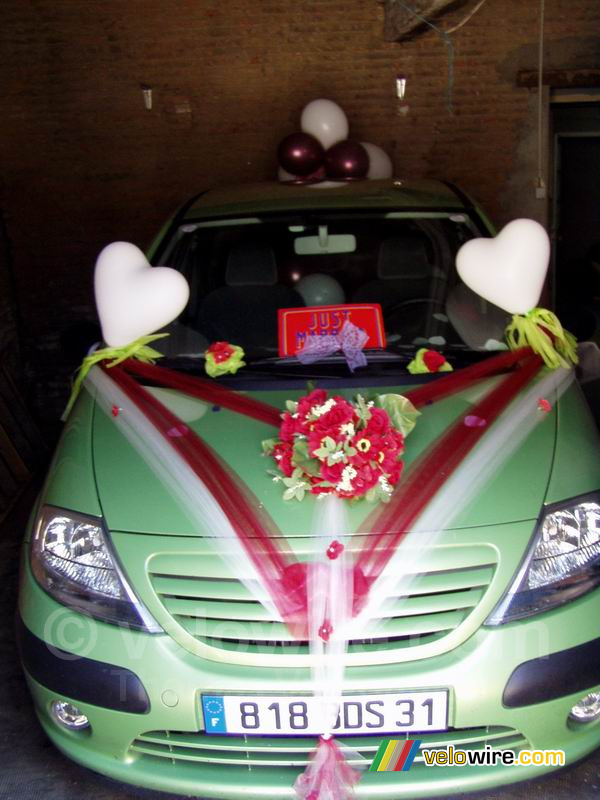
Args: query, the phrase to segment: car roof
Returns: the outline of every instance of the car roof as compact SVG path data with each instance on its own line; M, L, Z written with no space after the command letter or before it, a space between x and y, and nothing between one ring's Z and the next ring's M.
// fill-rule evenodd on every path
M299 210L370 208L388 208L392 210L465 210L473 206L471 200L452 185L433 180L408 181L393 179L380 180L364 180L341 183L326 182L300 185L275 182L251 183L216 187L201 193L190 202L185 210L184 219L189 220L210 217L219 217Z

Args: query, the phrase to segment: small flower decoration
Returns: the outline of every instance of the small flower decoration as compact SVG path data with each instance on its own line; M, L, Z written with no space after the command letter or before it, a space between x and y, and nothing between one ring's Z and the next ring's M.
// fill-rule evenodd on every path
M327 557L331 560L336 560L341 554L344 550L344 545L337 540L333 540L327 549L326 553Z
M541 397L538 401L538 409L546 413L548 413L552 410L552 406L550 402L546 399Z
M380 500L387 502L400 478L403 465L402 457L405 437L415 425L418 412L405 397L391 394L378 396L369 402L359 395L354 403L340 396L327 397L325 390L317 389L296 401L287 401L287 409L283 414L278 438L263 441L263 452L274 459L278 470L269 471L275 482L284 485L283 498L302 500L307 494L320 495L334 494L341 498L352 499L364 497L370 501ZM343 551L343 544L333 540L327 550L327 557L333 560Z
M320 627L318 631L318 635L323 641L328 642L333 632L333 628L331 624L328 620L325 620Z
M244 357L244 351L241 347L225 342L219 341L212 344L207 348L205 356L205 368L208 375L214 378L228 373L235 374L241 367L245 366Z
M419 374L443 372L448 372L453 371L453 368L442 354L437 351L425 348L421 348L417 352L415 357L407 366L408 371L412 374Z

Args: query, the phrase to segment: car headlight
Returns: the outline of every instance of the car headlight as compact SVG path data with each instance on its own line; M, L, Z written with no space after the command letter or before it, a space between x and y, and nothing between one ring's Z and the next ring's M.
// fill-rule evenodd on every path
M487 625L497 625L526 617L548 610L578 597L596 587L600 584L600 493L596 493L546 508L538 523L529 551L512 584L497 607L486 621Z
M31 564L33 573L40 585L53 597L62 604L88 613L95 617L114 624L124 624L154 633L162 630L132 591L112 551L101 520L75 512L49 506L43 506L37 521L31 545Z

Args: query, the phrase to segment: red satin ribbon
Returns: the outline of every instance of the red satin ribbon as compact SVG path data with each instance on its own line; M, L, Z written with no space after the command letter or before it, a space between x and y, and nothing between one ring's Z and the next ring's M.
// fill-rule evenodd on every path
M257 499L210 447L151 394L126 373L125 369L142 378L229 409L274 426L280 424L280 410L205 379L182 375L174 371L129 359L120 367L104 369L163 435L165 442L176 450L213 495L227 517L246 552L260 575L275 606L295 638L306 638L307 613L306 578L307 565L296 560L289 550L284 551L280 543L284 538L270 517L261 510ZM366 547L358 554L354 568L355 587L354 610L358 612L366 600L370 586L380 574L417 517L494 421L542 366L542 361L527 348L504 354L447 375L407 393L407 397L417 406L427 405L461 390L479 379L496 375L522 362L468 412L487 421L485 427L465 427L463 415L415 463L394 493L390 503L375 511L366 519L365 530L374 532L366 538ZM168 435L176 427L183 435L175 437Z
M509 375L469 410L470 414L486 421L485 427L466 427L464 421L464 414L414 463L393 494L389 503L373 512L365 521L365 530L376 532L369 536L367 548L358 554L357 563L369 586L379 576L405 535L426 506L492 424L521 390L537 373L544 364L537 355L529 358L519 369ZM355 611L361 605L355 601Z
M417 407L422 407L462 390L478 380L497 375L533 354L531 348L526 347L510 352L503 353L497 356L491 357L468 367L446 374L438 379L405 393L406 397Z
M260 575L276 608L291 629L296 629L298 624L304 625L306 598L298 598L294 569L298 567L295 559L283 551L277 539L280 534L270 517L261 511L257 498L240 482L219 457L195 432L185 425L149 392L117 366L106 371L119 387L156 428L162 435L166 443L176 450L211 493L228 519L245 551ZM168 434L176 428L179 435L174 437Z
M141 362L135 359L127 359L122 365L127 371L161 386L172 388L209 403L215 404L273 426L279 426L281 422L281 411L275 407L259 401L246 395L239 394L226 387L207 379L196 376L188 376L166 368Z

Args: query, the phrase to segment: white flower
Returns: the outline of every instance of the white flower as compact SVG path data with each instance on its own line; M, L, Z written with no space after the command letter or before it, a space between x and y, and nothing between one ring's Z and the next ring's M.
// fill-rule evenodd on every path
M393 491L393 487L389 483L385 475L379 475L378 481L383 491L390 495Z
M354 424L351 422L340 425L340 432L349 436L349 437L353 437L356 433Z
M311 408L311 414L315 417L319 417L323 415L329 411L337 404L335 398L331 398L323 404L319 406L315 406Z
M351 483L352 479L356 477L358 473L351 465L347 465L344 469L342 473L342 477L341 481L337 484L336 489L339 491L351 492L353 488Z

